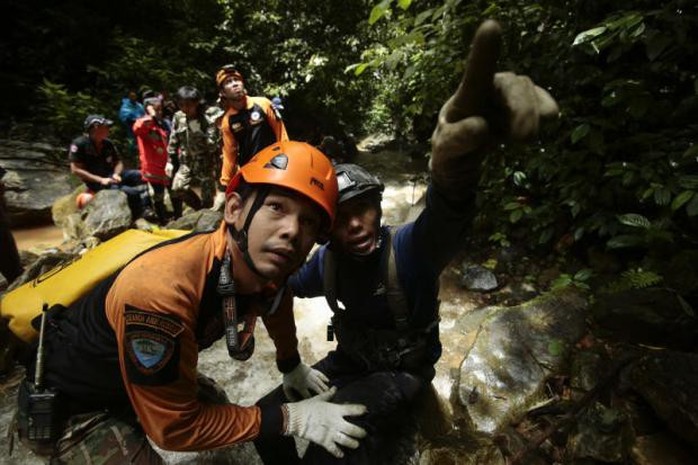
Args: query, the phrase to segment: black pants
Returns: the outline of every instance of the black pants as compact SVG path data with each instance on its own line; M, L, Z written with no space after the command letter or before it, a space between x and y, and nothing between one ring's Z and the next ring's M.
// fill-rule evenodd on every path
M131 169L122 171L121 176L122 180L120 184L114 186L113 188L119 189L127 195L128 204L134 218L140 217L145 207L149 206L149 198L144 184L142 180L140 171Z
M409 373L397 371L384 371L368 372L359 368L337 352L330 352L327 357L313 366L325 374L330 380L331 385L338 387L338 391L331 401L335 403L358 403L367 406L367 413L359 417L348 418L350 421L366 429L368 433L367 437L361 440L358 450L344 449L345 456L340 460L330 454L321 446L311 443L302 460L297 455L294 438L284 436L257 439L254 444L265 465L282 464L388 464L394 462L396 450L406 437L413 437L417 429L412 407L419 395L430 382ZM258 401L258 405L277 405L287 402L282 387L279 387Z
M91 182L86 182L87 189L91 192L95 193L104 189L109 189L120 190L126 194L129 207L131 211L133 219L140 217L146 207L150 206L150 199L148 195L147 186L143 181L139 170L127 169L120 172L121 180L120 184L112 184L107 187Z

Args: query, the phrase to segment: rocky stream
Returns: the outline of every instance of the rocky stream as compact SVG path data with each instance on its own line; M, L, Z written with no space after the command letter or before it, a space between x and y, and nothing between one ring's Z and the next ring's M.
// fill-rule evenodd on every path
M698 320L691 305L677 292L668 288L647 289L594 297L572 286L551 291L551 284L559 270L551 261L530 259L519 250L464 250L442 274L440 331L445 352L436 366L437 374L417 413L419 432L403 440L391 463L417 465L525 465L564 464L693 465L698 447ZM77 216L71 209L71 187L62 165L52 162L41 168L47 148L0 141L0 163L9 170L8 199L18 215L53 219L64 232L65 244L53 250L23 252L24 261L48 264L78 245L93 245L125 225L108 225L105 218ZM374 140L363 142L357 161L378 175L386 184L383 204L384 222L395 225L415 217L426 188L426 160L420 156L411 158ZM222 340L200 354L199 371L215 379L235 404L250 405L282 380L275 366L273 346L262 326L258 327L256 352L248 362L231 361ZM331 313L323 298L295 300L301 355L310 364L321 357L335 345L324 337ZM22 377L20 368L3 378L0 389L0 464L37 464L45 462L17 444L10 456L7 430L13 419L17 385ZM223 450L201 453L160 452L169 464L261 464L250 443ZM221 218L201 212L190 214L172 226L206 229ZM37 199L31 192L41 184L52 193ZM523 279L524 275L537 277L533 281ZM38 204L32 214L29 203ZM29 266L37 274L42 268Z

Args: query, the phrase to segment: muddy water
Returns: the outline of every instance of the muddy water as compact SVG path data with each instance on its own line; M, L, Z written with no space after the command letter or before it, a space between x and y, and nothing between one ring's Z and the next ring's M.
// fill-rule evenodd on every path
M52 224L48 225L23 229L15 229L11 231L17 244L18 250L41 250L49 248L58 247L63 241L63 235L61 229Z
M273 344L261 326L256 333L256 352L248 362L235 362L230 360L223 340L219 341L210 348L200 354L199 370L217 381L226 391L232 401L241 405L251 405L262 395L277 386L282 379L275 366ZM401 154L390 152L373 154L363 153L356 161L381 177L386 185L383 204L385 223L397 224L405 219L426 190L425 178L421 175L425 172L426 164L424 160L412 160ZM438 372L433 383L442 398L449 398L453 373L456 373L462 358L467 336L453 330L455 320L460 314L473 308L474 304L458 289L452 276L444 273L442 284L441 328L444 353L436 368ZM295 310L301 354L304 361L312 363L323 357L336 343L326 341L326 327L330 319L330 311L323 297L312 299L296 299ZM177 453L161 451L167 462L173 464L220 463L251 465L260 463L251 444L236 447L234 453L217 452L200 454L194 453ZM21 247L28 247L52 240L60 242L60 235L49 229L20 232L17 236ZM16 451L11 458L4 454L7 444L4 429L0 431L0 463L14 464L43 463L25 450ZM0 393L0 421L5 427L9 424L13 410L14 390L10 382Z

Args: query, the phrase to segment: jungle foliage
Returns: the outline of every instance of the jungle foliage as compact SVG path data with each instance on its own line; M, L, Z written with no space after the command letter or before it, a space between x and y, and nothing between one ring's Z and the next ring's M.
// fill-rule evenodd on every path
M5 8L13 22L0 48L5 64L0 79L8 93L2 111L2 132L14 134L25 125L65 141L79 132L83 115L96 110L115 117L120 99L128 88L174 91L179 85L194 84L204 90L210 102L216 97L212 76L219 64L234 63L245 73L251 93L285 98L285 117L292 137L314 141L323 133L382 131L416 143L428 142L438 109L454 89L464 68L468 44L477 25L487 16L500 20L505 30L505 46L500 68L527 74L558 98L562 117L548 125L538 144L508 148L493 154L487 165L480 200L484 212L477 223L500 245L525 238L528 245L547 251L599 244L627 259L642 263L648 273L662 272L657 262L695 247L698 212L698 147L694 144L698 125L698 5L692 0L619 0L611 3L592 0L491 1L481 0L347 0L339 3L322 0L182 0L176 3L159 0L123 1L118 6L81 0L58 0L45 5L39 0L8 0Z

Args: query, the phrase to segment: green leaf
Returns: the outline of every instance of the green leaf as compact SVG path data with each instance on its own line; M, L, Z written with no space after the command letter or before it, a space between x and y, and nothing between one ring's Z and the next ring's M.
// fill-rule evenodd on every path
M545 228L541 233L539 237L538 242L540 244L544 244L548 243L551 239L553 235L554 232L552 228Z
M632 171L627 171L623 176L621 181L622 185L626 187L632 185L634 182L636 178L636 173Z
M519 209L515 210L514 210L510 213L509 220L512 223L517 223L523 216L523 210Z
M606 244L609 249L615 249L633 247L644 246L644 240L641 236L633 235L620 235L612 238Z
M642 22L644 18L640 15L636 13L629 13L613 21L606 23L606 25L610 30L625 29L630 29L636 26Z
M384 0L372 8L369 18L369 25L373 25L375 23L384 16L389 9L390 8L390 4L392 0Z
M358 76L362 74L366 69L369 65L369 63L362 63L358 65L354 71L355 76Z
M698 175L685 175L679 177L678 182L679 186L685 189L689 189L698 190Z
M426 19L430 18L433 13L433 9L428 9L418 14L415 20L415 26L418 26L422 24Z
M576 218L580 212L582 207L581 206L579 203L575 203L571 208L571 214L573 218Z
M687 202L692 199L695 193L694 191L687 190L675 197L671 204L672 211L675 211L682 207Z
M565 348L565 344L562 340L554 339L548 342L548 351L551 356L559 357L564 354Z
M649 229L651 226L651 222L644 216L639 214L631 213L620 215L619 214L618 219L622 224L629 226L645 229Z
M567 287L571 285L572 283L572 277L568 274L562 274L556 278L551 284L551 288L554 290Z
M584 31L578 34L575 38L572 45L574 46L582 44L589 42L602 34L607 31L607 27L603 26Z
M656 188L652 186L648 188L647 188L641 196L640 199L641 201L645 201L646 200L654 194L655 189Z
M585 281L589 279L593 273L591 269L587 268L586 268L579 270L574 276L574 280L581 281Z
M574 144L583 138L589 133L590 129L590 124L585 123L576 127L572 132L571 136L571 140L572 144Z
M398 0L398 6L403 10L407 10L410 6L412 4L412 0Z
M694 196L688 204L687 203L686 209L687 215L690 217L698 216L698 196Z
M670 190L664 187L659 187L661 188L656 189L654 194L654 198L655 202L658 206L665 206L670 204L671 200L671 194Z

